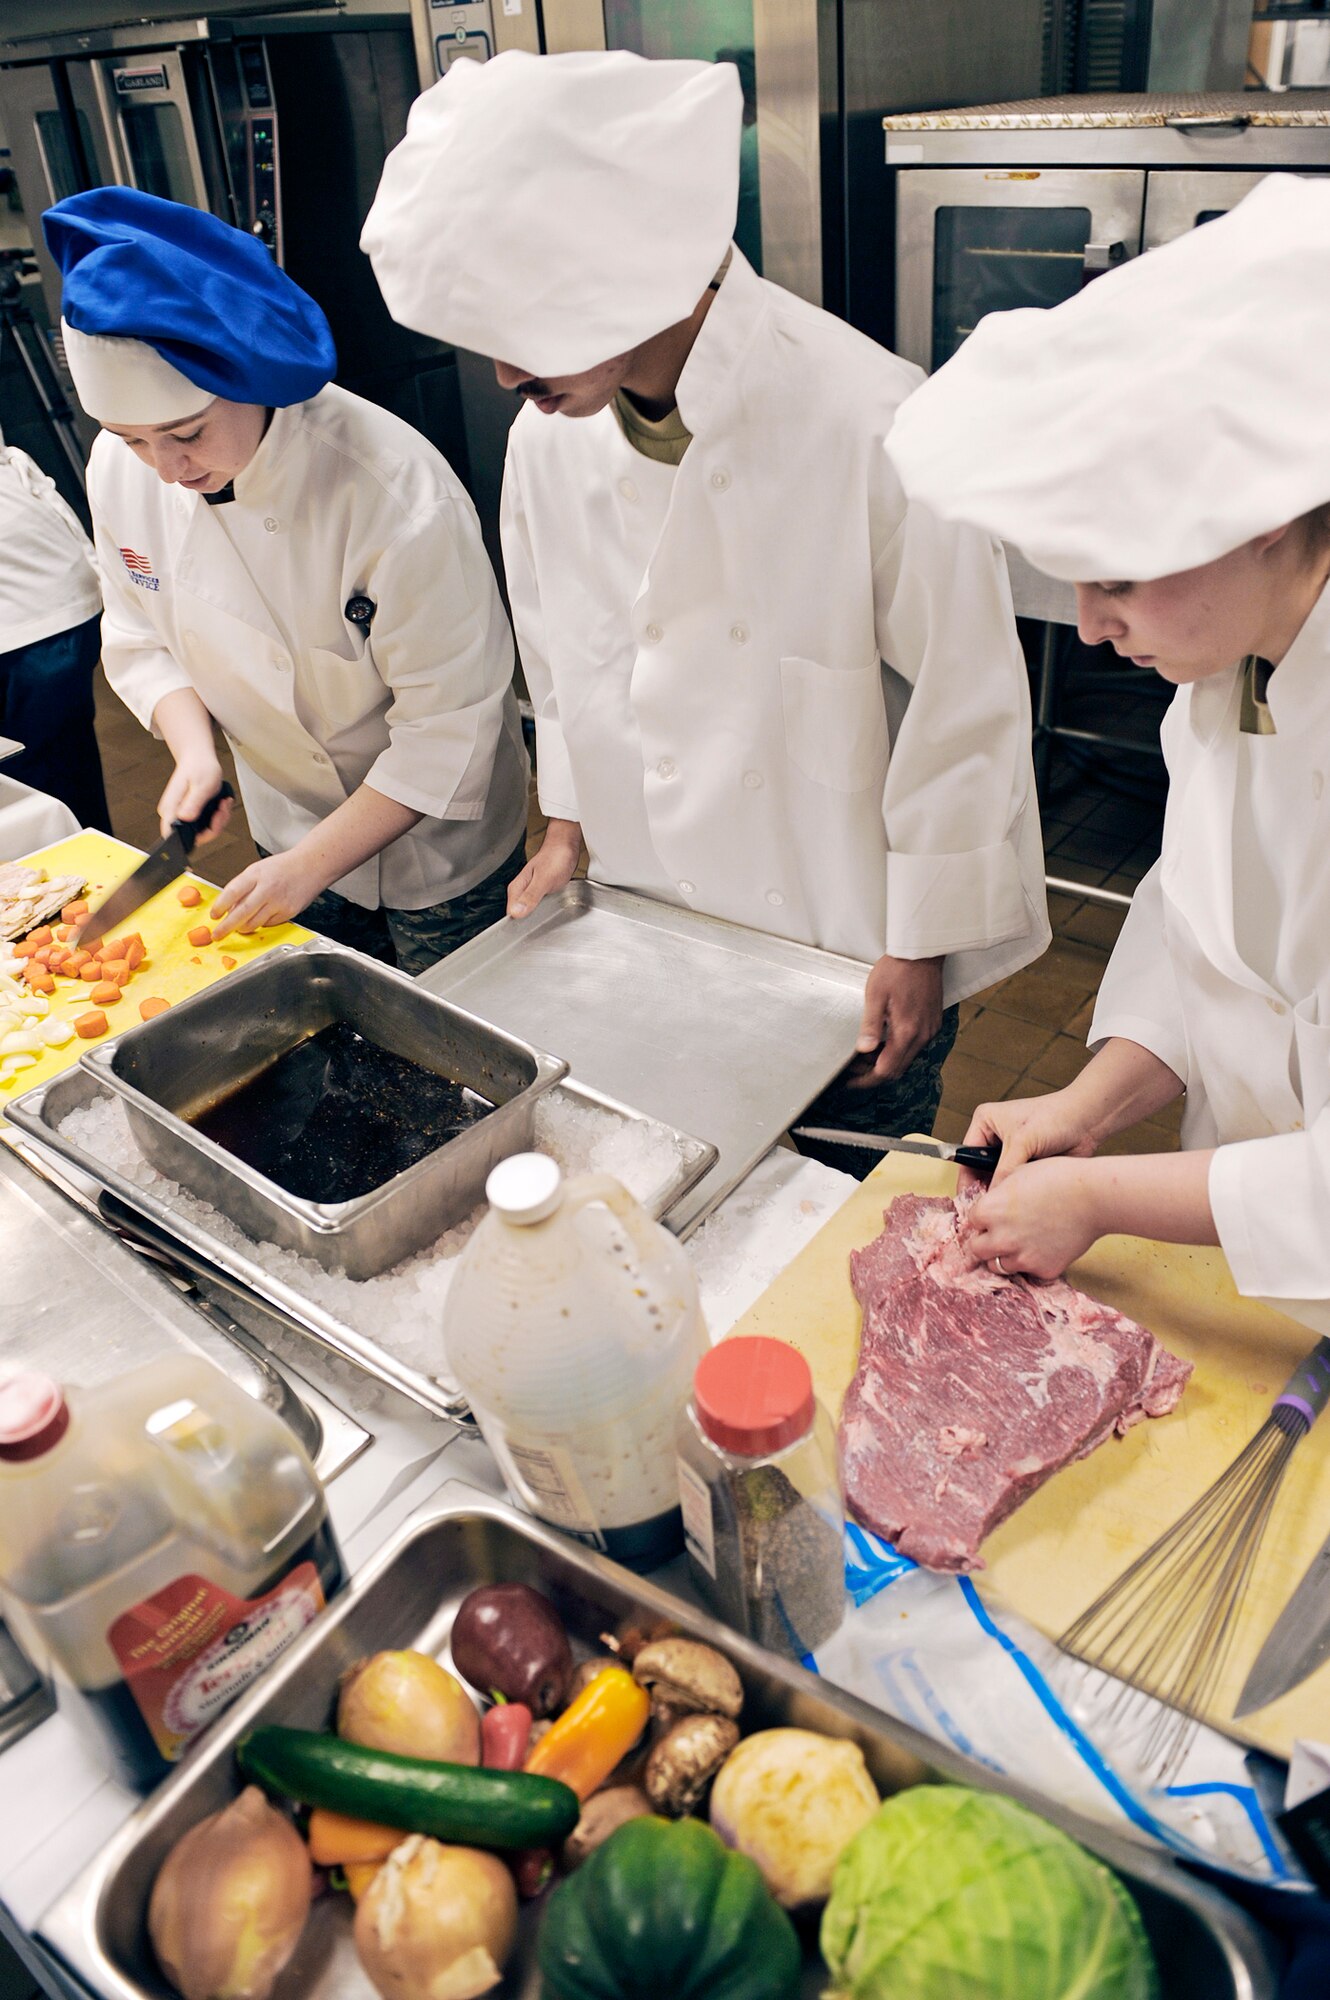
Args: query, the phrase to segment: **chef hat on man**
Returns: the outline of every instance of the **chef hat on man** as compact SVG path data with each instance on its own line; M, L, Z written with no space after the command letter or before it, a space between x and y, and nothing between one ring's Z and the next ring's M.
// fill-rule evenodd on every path
M331 379L337 362L331 333L320 307L286 276L261 242L209 214L129 188L106 187L66 198L43 214L46 243L63 276L62 329L68 366L83 409L97 421L122 425L171 423L200 411L212 398L281 407L310 398Z
M403 325L548 377L579 373L614 358L689 315L719 267L732 236L737 208L743 94L734 65L647 59L623 51L537 56L510 50L484 64L460 61L413 105L405 138L389 156L361 238L392 316Z
M946 520L974 524L1018 547L1035 567L1066 581L1145 581L1200 566L1330 500L1330 400L1325 379L1330 346L1330 184L1273 173L1228 214L1108 273L1056 308L1015 310L986 316L956 355L910 397L896 418L886 446L909 496Z

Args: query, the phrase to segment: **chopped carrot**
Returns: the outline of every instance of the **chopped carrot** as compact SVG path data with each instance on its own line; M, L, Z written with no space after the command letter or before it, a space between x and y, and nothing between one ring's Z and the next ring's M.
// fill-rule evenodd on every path
M197 954L191 957L190 962L195 965L202 965L202 960Z
M212 930L206 926L197 926L188 931L188 942L197 947L208 945L212 942Z
M86 900L80 899L65 906L61 911L61 918L63 922L72 925L79 924L89 913L89 905Z
M57 943L47 950L46 962L49 969L54 970L63 965L70 955L69 947Z
M136 934L126 939L124 943L124 950L125 960L132 971L137 968L144 960L146 956L145 948L141 940Z
M101 1006L116 1004L122 997L120 987L113 981L104 981L93 988L91 995L92 1000Z
M62 923L55 928L56 938L62 942L66 942L73 934L75 927L72 923Z
M79 968L78 976L82 981L92 984L99 983L102 978L101 960L93 958Z
M140 1003L139 1009L141 1017L145 1021L153 1018L167 1010L171 1003L158 995L143 999Z
M54 977L48 972L39 969L28 974L28 983L35 992L48 995L56 991Z
M103 959L102 964L103 979L116 983L118 988L125 986L132 976L128 962L122 959L112 960Z
M30 933L29 940L34 946L43 947L53 942L54 934L49 925L44 925Z
M221 963L224 969L233 969L238 962L233 956L223 955L221 959Z
M108 1022L105 1013L99 1010L94 1010L75 1018L74 1025L76 1034L82 1039L94 1039L107 1032Z
M79 947L72 951L66 962L71 975L76 974L82 965L91 961L93 954L85 948Z
M31 958L40 947L29 938L13 944L9 948L13 956L20 958Z
M202 891L192 883L186 883L177 891L178 901L185 908L197 907L202 902Z
M137 946L141 952L145 949L141 935L137 932L126 934L124 938L120 941L123 953L127 954L131 947Z
M118 941L104 936L99 942L97 954L102 960L123 958L124 952L124 940Z
M43 945L31 955L29 963L44 968L49 967L49 955L51 947Z

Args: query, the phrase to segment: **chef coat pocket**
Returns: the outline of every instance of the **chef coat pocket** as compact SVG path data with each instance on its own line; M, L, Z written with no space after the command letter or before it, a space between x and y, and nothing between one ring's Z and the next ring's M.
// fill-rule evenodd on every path
M875 654L871 665L856 669L830 667L793 655L780 659L781 688L787 752L792 763L813 782L838 792L853 793L884 782L889 758L889 738L880 662Z
M1298 1076L1294 1081L1298 1088L1302 1104L1304 1127L1310 1127L1330 1101L1330 1024L1323 1024L1312 1018L1318 1011L1318 996L1313 996L1297 1005L1294 1011L1294 1039Z
M307 672L301 676L302 692L320 719L335 728L342 728L359 720L382 703L386 690L364 642L357 653L351 652L354 642L348 637L341 647L309 647L307 651Z

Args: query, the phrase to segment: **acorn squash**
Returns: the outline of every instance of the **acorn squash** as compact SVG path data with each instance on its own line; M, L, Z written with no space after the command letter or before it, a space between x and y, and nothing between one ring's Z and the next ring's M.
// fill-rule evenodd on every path
M622 1825L550 1898L538 1942L544 2000L797 2000L802 1954L793 1925L770 1895L754 1863L727 1849L712 1829L695 1820L671 1822L650 1815Z

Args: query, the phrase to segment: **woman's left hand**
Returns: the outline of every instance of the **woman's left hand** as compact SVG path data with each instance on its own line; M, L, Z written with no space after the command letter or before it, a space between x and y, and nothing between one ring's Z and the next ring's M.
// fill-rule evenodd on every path
M1065 1157L1032 1160L1014 1170L975 1202L967 1211L962 1244L972 1266L983 1264L1003 1275L1023 1274L1040 1278L1056 1278L1103 1233L1093 1196L1099 1162Z
M248 934L257 929L289 922L327 885L313 876L309 866L296 851L276 854L250 865L224 886L214 901L210 912L215 941L233 930Z

